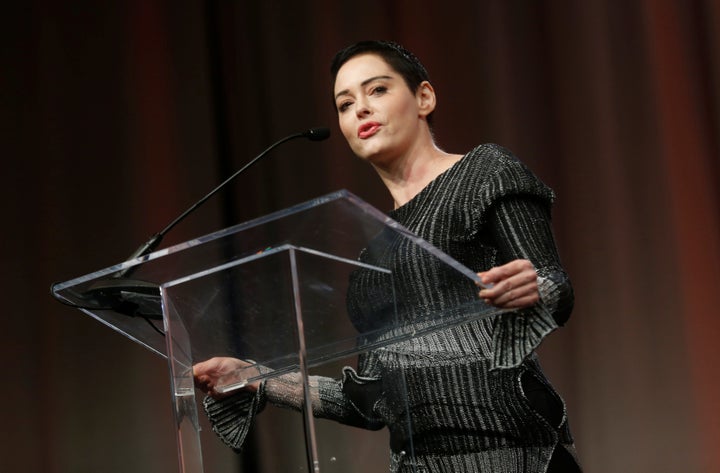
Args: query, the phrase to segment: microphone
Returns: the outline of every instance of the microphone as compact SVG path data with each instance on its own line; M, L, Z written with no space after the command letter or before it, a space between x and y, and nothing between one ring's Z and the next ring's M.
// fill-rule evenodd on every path
M93 302L93 306L84 306L80 308L93 309L112 310L133 317L137 316L147 319L162 320L162 315L159 286L153 283L128 278L137 267L133 266L117 272L109 278L98 281L81 295L86 301ZM311 141L321 141L327 139L330 135L330 129L322 126L289 135L277 141L271 145L183 212L159 232L153 235L130 255L128 261L147 255L157 248L166 234L189 215L229 183L256 163L272 150L278 146L288 141L299 138L305 138Z
M137 249L127 260L131 260L148 254L154 250L160 243L165 235L173 228L220 190L266 155L269 152L279 145L291 140L298 138L306 138L312 141L321 141L327 139L330 135L330 128L322 127L312 128L306 131L289 135L274 143L224 181L180 215L163 229L154 235L146 242ZM122 277L128 270L119 275Z
M321 141L326 139L330 136L330 132L329 128L323 127L316 128L312 128L303 133L303 136L307 138L312 141Z

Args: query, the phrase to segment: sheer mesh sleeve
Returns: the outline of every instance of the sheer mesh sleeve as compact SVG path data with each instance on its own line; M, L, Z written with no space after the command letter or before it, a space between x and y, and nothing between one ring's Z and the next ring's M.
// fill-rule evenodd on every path
M235 451L240 452L257 415L262 411L268 402L279 407L300 411L303 405L303 387L300 373L292 373L264 380L256 393L243 391L222 400L216 400L210 397L204 399L203 404L213 430L224 443ZM358 375L354 368L344 367L342 380L318 376L310 376L311 399L314 416L334 420L341 423L371 430L377 430L385 425L375 412L375 404L380 394L381 385L378 378Z
M327 377L311 376L310 383L313 413L315 417L330 419L348 425L373 430L381 428L383 424L374 413L375 402L379 394L380 383L378 378L360 376L353 368L344 367L342 379L335 379ZM303 389L300 373L293 373L268 380L265 391L269 402L277 406L301 411L303 402Z

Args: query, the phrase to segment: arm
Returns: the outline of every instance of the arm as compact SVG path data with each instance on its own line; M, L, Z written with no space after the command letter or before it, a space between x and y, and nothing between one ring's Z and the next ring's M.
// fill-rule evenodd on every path
M227 384L237 370L247 368L252 365L244 361L227 357L217 357L194 365L193 371L196 387L207 394L203 404L214 431L224 443L237 452L241 451L244 442L257 414L264 409L267 402L278 406L300 411L303 404L303 386L299 372L269 378L262 381L249 384L240 390L229 393L222 393L217 390L217 386ZM384 427L383 422L372 415L372 403L379 385L378 379L359 376L352 368L344 368L342 381L325 377L311 376L310 380L313 414L318 417L331 419L353 426L374 430Z
M497 250L498 266L480 274L484 281L493 283L492 289L480 291L480 295L493 305L514 310L496 318L493 331L494 351L493 368L507 368L517 366L532 353L546 336L566 321L572 309L574 298L569 279L560 265L550 225L549 206L540 200L518 195L499 199L490 210L488 223L492 226L492 237Z
M479 274L485 283L493 283L492 289L483 289L479 295L491 304L502 308L513 309L530 307L537 303L541 303L550 311L558 325L563 325L568 319L573 307L574 297L572 287L566 273L562 268L555 244L550 221L549 208L536 199L516 196L499 200L491 210L488 222L492 231L492 237L498 252L498 261L502 264L490 270Z

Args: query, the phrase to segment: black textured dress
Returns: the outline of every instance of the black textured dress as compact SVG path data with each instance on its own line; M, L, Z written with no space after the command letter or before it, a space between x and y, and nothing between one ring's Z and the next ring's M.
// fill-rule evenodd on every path
M318 389L313 406L314 415L369 429L390 428L391 471L527 473L547 471L555 451L571 460L574 452L564 404L543 375L534 351L544 337L567 320L573 305L572 287L559 261L550 225L551 191L508 151L496 145L480 145L435 179L410 201L389 214L394 220L477 273L515 259L530 259L537 270L541 301L530 309L502 313L494 317L458 325L365 353L357 369L345 368L341 380L313 376L312 385ZM463 307L477 299L477 288L468 280L448 275L412 247L400 245L391 252L365 251L360 260L390 268L397 275L395 296L415 302L398 315L404 323L420 323L432 314ZM288 375L268 380L255 395L244 393L219 402L206 398L205 407L215 430L229 446L239 450L255 415L268 401L297 409L302 404L298 376ZM354 323L365 331L372 328L384 314L382 287L387 287L377 274L359 272L352 278L348 295L349 312Z

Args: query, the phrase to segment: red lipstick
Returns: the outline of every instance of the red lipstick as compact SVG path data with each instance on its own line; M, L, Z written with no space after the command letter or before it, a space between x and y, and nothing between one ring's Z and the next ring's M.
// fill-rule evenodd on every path
M380 123L376 122L366 122L359 126L358 129L357 134L360 139L366 139L374 135L380 128Z

